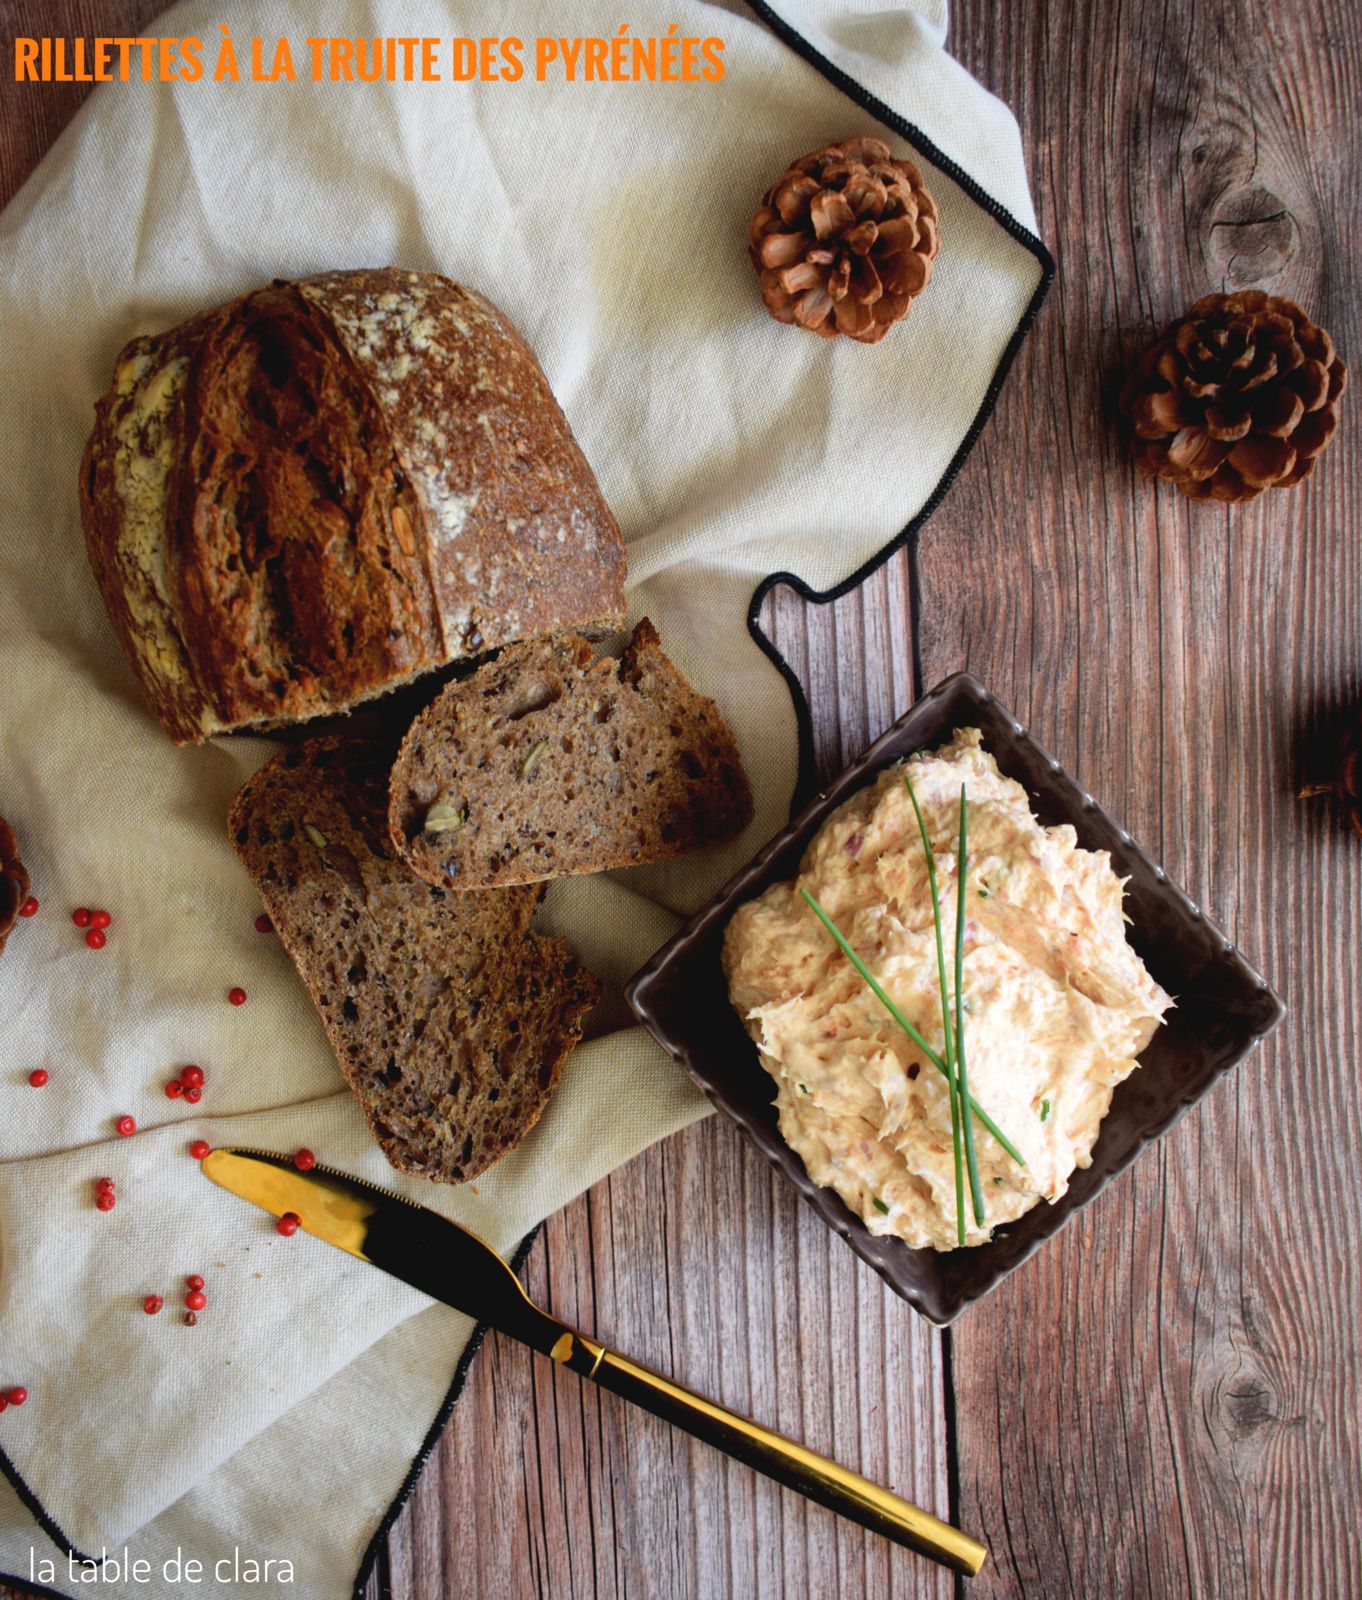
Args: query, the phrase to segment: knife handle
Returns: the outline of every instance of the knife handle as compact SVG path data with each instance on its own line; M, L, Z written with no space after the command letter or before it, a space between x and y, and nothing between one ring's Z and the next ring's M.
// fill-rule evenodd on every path
M613 1392L840 1515L969 1577L977 1574L988 1554L986 1547L959 1530L866 1479L795 1442L687 1389L576 1332L562 1338L550 1353L557 1360Z

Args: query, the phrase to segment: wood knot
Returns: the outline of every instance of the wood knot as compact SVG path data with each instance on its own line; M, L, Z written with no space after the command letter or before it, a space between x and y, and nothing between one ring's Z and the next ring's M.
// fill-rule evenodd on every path
M1246 1362L1241 1355L1228 1355L1224 1365L1219 1365L1206 1387L1203 1413L1209 1433L1222 1447L1230 1449L1261 1448L1277 1430L1295 1420L1285 1415L1280 1395L1273 1383L1256 1364Z
M1205 252L1214 277L1219 279L1227 291L1253 286L1267 286L1281 277L1300 249L1300 230L1294 214L1281 198L1261 185L1228 188L1218 197L1206 225Z
M1231 1436L1241 1439L1249 1438L1260 1429L1278 1420L1275 1405L1276 1397L1271 1388L1260 1379L1244 1373L1226 1386L1220 1396L1222 1412Z

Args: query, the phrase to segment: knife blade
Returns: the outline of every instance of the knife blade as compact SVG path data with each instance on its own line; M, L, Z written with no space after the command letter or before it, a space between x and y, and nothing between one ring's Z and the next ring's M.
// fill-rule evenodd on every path
M500 1255L476 1235L432 1211L361 1180L318 1164L304 1174L286 1155L224 1148L211 1151L200 1167L214 1183L278 1217L291 1212L299 1217L302 1230L375 1266L432 1297L531 1346L547 1355L568 1329L535 1306Z
M225 1147L213 1150L199 1165L209 1180L277 1217L295 1213L302 1230L492 1327L709 1443L831 1510L965 1575L976 1575L988 1553L982 1544L880 1486L634 1362L548 1314L530 1300L517 1277L491 1246L457 1223L380 1187L320 1165L301 1172L286 1155Z

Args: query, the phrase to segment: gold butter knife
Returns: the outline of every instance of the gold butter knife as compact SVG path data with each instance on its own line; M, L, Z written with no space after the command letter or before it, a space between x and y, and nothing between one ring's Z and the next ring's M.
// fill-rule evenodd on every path
M874 1483L626 1358L545 1313L528 1298L518 1278L489 1245L454 1222L385 1190L321 1166L300 1172L286 1155L217 1148L200 1163L207 1178L277 1217L294 1212L303 1230L517 1340L852 1521L968 1576L978 1573L988 1552L981 1543Z

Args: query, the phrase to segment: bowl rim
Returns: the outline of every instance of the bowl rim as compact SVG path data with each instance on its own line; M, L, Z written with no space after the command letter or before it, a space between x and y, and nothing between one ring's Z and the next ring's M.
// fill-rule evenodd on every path
M717 1109L739 1128L747 1142L813 1206L822 1221L919 1313L936 1326L945 1328L1060 1233L1153 1143L1169 1131L1278 1027L1287 1011L1283 998L1234 943L1128 832L978 679L964 671L946 677L925 693L825 785L818 788L792 818L749 858L629 979L623 992L634 1014ZM1090 1194L1063 1212L1008 1262L997 1267L972 1291L956 1291L945 1310L916 1288L903 1286L863 1243L893 1240L892 1235L874 1235L833 1191L787 1165L777 1152L763 1148L753 1129L723 1101L709 1079L691 1065L690 1051L653 1012L649 993L672 961L712 933L716 922L724 921L766 873L774 859L816 820L830 813L900 755L889 747L899 744L906 726L949 698L961 698L973 707L987 708L1008 722L1012 739L1029 745L1055 778L1076 791L1085 811L1104 820L1116 833L1126 854L1142 863L1167 898L1218 943L1219 954L1261 993L1268 1013L1206 1083L1169 1103L1170 1114L1154 1130L1142 1132L1126 1153L1111 1162ZM824 1213L828 1195L846 1215L843 1223ZM985 1262L988 1243L970 1248L971 1260ZM789 1157L799 1158L777 1130L772 1137Z

